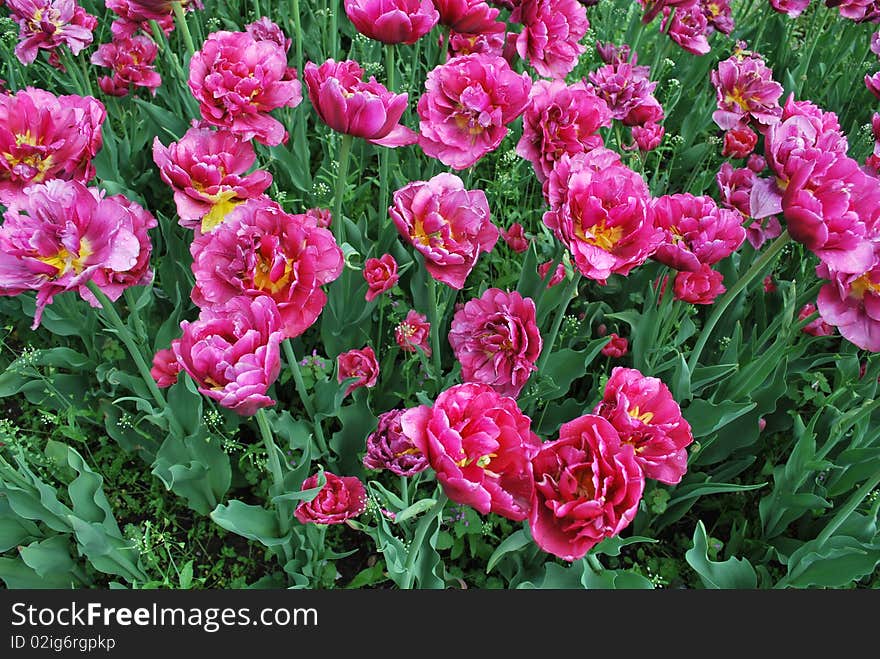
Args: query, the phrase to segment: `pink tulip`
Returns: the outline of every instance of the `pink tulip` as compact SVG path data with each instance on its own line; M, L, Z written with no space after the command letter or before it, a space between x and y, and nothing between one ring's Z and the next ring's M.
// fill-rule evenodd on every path
M460 177L442 172L428 181L417 181L409 184L394 193L392 206L388 211L398 230L424 258L427 270L436 279L456 289L462 289L481 252L491 252L499 236L499 229L491 222L488 204L484 191L479 190L467 191Z
M418 139L414 132L398 123L407 106L407 94L395 94L387 89L372 77L366 82L362 80L364 73L359 64L351 60L339 62L329 59L319 67L311 62L305 63L304 76L310 101L321 119L333 130L365 139L372 143L389 147L396 147L415 143Z
M557 266L546 287L550 288L562 282L566 276L566 272L564 264L560 262ZM546 277L553 263L552 259L537 266L538 274L542 280Z
M601 350L602 355L613 358L620 358L624 356L628 353L628 340L625 338L620 336L615 333L610 333L610 340Z
M174 30L172 0L105 0L106 7L120 17L122 23L129 25L130 35L139 30L149 34L151 30L150 21L155 20L166 35ZM185 10L190 11L203 8L203 0L181 0L180 4Z
M634 455L633 447L628 444L621 445L618 433L609 422L598 416L587 414L561 425L558 440L544 443L532 461L535 485L528 526L534 539L541 549L570 562L581 559L587 552L604 539L617 535L631 523L637 512L644 488L644 477Z
M471 383L454 386L440 394L432 406L422 405L406 411L401 420L403 432L427 458L447 496L454 502L471 506L483 515L493 512L514 521L521 521L528 517L531 506L534 486L530 460L540 442L530 429L531 420L520 411L514 399L500 395L489 386Z
M456 358L462 364L462 382L474 382L488 385L500 394L514 398L518 396L534 371L543 346L542 339L536 323L536 311L534 301L530 298L524 298L517 292L506 292L496 288L489 288L478 298L470 300L456 312L452 320L448 337Z
M833 271L823 264L817 268L817 274L831 281L822 287L818 295L817 306L823 321L837 328L843 337L860 348L874 352L880 352L880 256L875 252L874 260L871 266L862 273L850 274Z
M501 236L510 249L517 253L522 253L528 250L529 242L525 235L524 230L522 225L518 223L513 223L507 230L501 230Z
M734 211L718 208L713 200L707 196L697 197L687 193L660 196L652 201L652 209L655 225L665 232L664 242L657 249L653 257L658 261L678 270L699 271L702 264L712 265L732 254L745 241L746 233L741 224L741 216Z
M388 470L399 476L409 477L421 472L429 467L427 458L402 431L401 419L406 410L402 409L395 409L379 415L377 429L367 437L367 450L362 462L366 468L374 470Z
M834 333L834 327L825 322L820 315L804 326L801 331L807 334L818 337L829 336ZM798 311L798 320L803 321L817 312L816 306L811 303L807 303Z
M790 18L795 18L803 12L809 4L811 0L770 0L770 3L773 9L778 12L787 14Z
M294 69L287 66L287 57L284 49L273 41L257 40L246 32L217 31L209 35L200 49L193 56L190 63L189 87L198 102L202 118L208 124L228 130L244 140L254 139L268 146L277 146L287 140L287 132L281 123L269 115L269 111L282 107L295 107L302 101L301 86Z
M664 126L651 122L641 125L636 125L631 128L632 135L634 140L634 146L642 152L648 152L658 147L662 142L665 132Z
M342 523L365 512L367 505L367 494L363 484L357 477L341 477L324 470L325 484L313 500L300 502L294 511L294 515L298 521L304 524L311 523L328 525ZM317 487L319 475L314 473L303 482L301 489L306 490Z
M112 69L112 76L102 76L97 83L105 94L116 96L126 96L133 86L147 88L154 96L161 83L161 76L156 72L154 64L158 51L156 43L147 35L134 35L114 34L113 39L110 43L101 44L90 60L92 64Z
M254 415L257 410L275 404L266 392L280 372L280 342L285 339L281 318L275 302L267 296L231 298L225 305L209 309L203 309L198 319L192 323L185 321L181 322L182 337L172 342L172 349L182 369L192 377L201 393L243 416Z
M697 55L706 55L711 49L707 39L709 28L708 21L698 3L686 8L682 7L678 8L672 13L672 9L664 8L664 18L661 24L661 31L665 31L672 40L687 52Z
M160 170L161 177L174 191L174 198L181 225L208 234L223 222L234 208L248 199L261 196L272 182L272 175L262 169L245 174L255 163L256 155L252 145L226 130L215 131L207 128L190 128L178 142L172 142L165 148L156 136L153 143L153 158Z
M8 205L23 194L24 189L31 184L42 183L54 178L85 183L93 177L95 171L91 161L102 145L101 126L106 116L104 105L92 97L68 96L57 97L43 90L28 88L13 94L0 94L0 202Z
M4 215L5 220L0 229L0 295L13 296L31 289L37 292L33 329L39 326L44 307L52 302L54 296L65 291L81 289L104 269L117 273L128 273L138 267L141 238L145 238L146 218L140 217L133 221L128 208L115 198L102 199L98 193L75 181L50 180L44 184L31 185ZM103 283L108 284L111 276L105 273ZM147 276L144 268L138 280Z
M689 424L683 417L680 409L667 386L659 378L647 377L635 369L615 367L606 385L603 398L593 412L607 419L617 431L623 444L632 444L636 462L641 466L645 476L669 484L678 484L688 468L686 447L692 443L694 438Z
M424 315L410 309L407 314L404 320L395 327L395 339L398 346L405 352L414 353L417 348L421 349L426 357L431 357L432 351L430 344L430 325Z
M221 306L234 297L268 295L277 303L285 337L298 337L315 322L326 304L327 296L320 287L335 280L342 273L343 261L342 253L328 229L317 227L303 215L288 214L272 201L252 199L236 207L225 222L212 233L198 236L190 247L194 260L192 267L196 282L191 297L201 308Z
M157 351L154 356L150 373L159 388L166 388L171 386L177 382L181 367L174 353L173 349L168 348Z
M523 113L528 104L531 81L528 75L515 73L505 59L495 56L473 54L454 58L430 71L425 84L426 92L419 100L417 108L420 119L420 145L428 156L437 158L446 165L458 169L470 167L486 154L496 149L508 132L507 126Z
M576 0L522 0L513 11L510 17L511 22L523 24L523 28L516 42L518 52L540 75L557 79L562 79L573 70L580 56L587 49L580 43L590 26L585 7Z
M372 347L367 346L360 350L354 349L340 354L337 359L337 374L339 383L351 378L357 378L355 382L348 385L345 395L349 395L358 388L363 387L373 388L378 381L379 371L379 365Z
M612 273L627 275L633 268L645 262L654 252L662 240L662 231L654 227L648 212L650 195L646 184L640 176L621 164L618 154L603 148L572 157L563 155L549 179L548 192L552 208L543 215L543 221L569 250L578 269L582 274L603 284Z
M532 86L529 104L523 116L523 134L516 147L517 154L531 162L538 178L543 183L548 178L557 161L563 153L574 155L603 146L603 139L598 133L600 128L610 126L611 114L605 101L597 96L593 90L582 82L567 85L562 81L546 81L540 80Z
M699 0L699 6L708 23L707 35L710 35L715 29L726 35L730 35L733 30L735 25L732 15L732 10L730 0Z
M368 289L365 298L368 302L372 301L381 294L390 290L396 285L399 279L397 271L397 264L392 255L387 253L378 258L370 258L365 261L363 275L368 285Z
M652 94L658 83L648 80L648 67L635 65L635 56L632 62L617 62L605 65L589 73L589 80L597 95L605 101L613 118L623 120L641 106L652 108L660 106ZM638 124L657 117L652 116L629 120L629 125Z
M499 10L491 7L483 0L432 0L439 13L439 23L458 33L481 34L505 31L506 27L504 23L497 21Z
M725 130L730 129L750 120L754 120L761 126L768 126L779 122L782 112L778 102L783 92L782 86L772 79L772 72L759 56L737 51L731 57L720 62L717 69L711 72L711 80L716 90L717 104L718 108L712 115L716 125Z
M287 53L292 45L292 40L286 36L281 27L265 16L258 19L258 20L245 26L245 31L258 41L267 41L272 42L281 47Z
M678 272L675 277L673 290L675 299L693 304L708 305L712 304L718 296L727 291L723 284L723 275L706 264L702 264L697 272L683 271Z
M15 55L23 65L28 65L34 62L40 49L56 52L56 48L65 44L75 56L92 43L93 37L92 33L97 24L97 17L87 13L75 0L7 0L6 4L11 12L11 18L20 24L19 42L15 48Z
M745 125L741 125L725 131L722 156L738 158L745 158L751 154L757 144L758 138L757 134Z
M432 30L439 20L440 16L431 0L345 0L344 7L346 14L360 33L369 38L388 44L412 44Z

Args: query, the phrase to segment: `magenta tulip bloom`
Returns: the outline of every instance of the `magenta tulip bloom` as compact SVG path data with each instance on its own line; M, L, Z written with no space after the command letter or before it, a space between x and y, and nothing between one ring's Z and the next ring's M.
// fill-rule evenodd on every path
M282 107L296 107L302 100L301 87L295 69L288 67L286 52L281 46L269 40L257 40L246 32L217 31L209 35L201 49L194 54L190 63L189 87L198 102L203 121L211 125L227 129L244 140L254 139L267 146L276 146L287 140L287 132L281 123L269 115L269 111Z
M414 353L417 348L422 350L426 357L431 357L432 351L430 344L430 325L427 321L426 316L410 309L407 314L404 320L395 327L395 339L398 346L405 352Z
M275 302L267 296L232 298L226 305L212 309L203 309L198 319L192 323L185 321L181 322L182 337L172 342L172 349L182 369L192 377L201 393L243 416L254 415L258 409L274 405L275 401L265 394L280 372L280 342L285 339L281 318Z
M252 145L226 130L215 131L207 128L190 128L178 142L173 142L165 148L156 136L153 143L153 158L160 170L161 177L174 191L174 198L181 225L208 234L223 222L234 208L248 199L261 196L272 182L272 175L262 169L246 174L256 161L256 155Z
M329 59L319 67L311 62L305 63L304 76L310 101L321 119L333 130L365 139L372 143L389 147L396 147L415 143L418 139L414 132L398 123L407 106L407 94L395 94L376 81L372 75L366 83L362 80L364 72L358 63L350 60L339 62Z
M172 348L165 348L157 351L154 356L150 373L159 388L164 388L169 387L176 383L181 369L181 368Z
M699 270L694 272L688 271L679 271L675 276L673 292L675 299L693 304L708 305L712 304L718 296L724 293L726 289L723 285L723 274L702 263Z
M496 149L508 132L507 125L521 115L528 105L531 80L527 74L516 74L502 57L473 54L454 58L430 71L425 84L426 92L419 100L417 108L420 119L420 145L427 155L438 159L444 164L459 170L470 167L486 154Z
M363 483L357 477L341 477L327 471L323 471L326 482L313 500L301 502L295 509L294 514L297 520L302 523L329 524L338 524L361 514L366 510L367 496ZM304 481L301 489L306 490L316 487L318 483L318 474L314 474Z
M648 152L658 147L662 142L665 132L665 128L661 125L651 122L641 125L635 125L631 127L631 132L634 142L630 148L637 148L642 152Z
M362 349L354 349L340 354L337 359L337 377L339 383L351 378L357 378L355 382L349 384L344 395L349 396L355 389L362 387L374 387L378 381L379 371L379 365L372 347L367 346Z
M790 18L795 18L803 12L809 4L811 0L770 0L770 3L773 9L778 12L787 14Z
M130 207L113 198L101 199L98 191L93 191L76 181L49 180L44 184L32 185L4 215L4 222L0 228L0 295L11 296L30 290L37 292L33 329L39 326L43 310L58 293L83 287L102 270L128 274L141 263L139 258L141 239L145 239L145 217L131 218ZM109 275L104 274L103 283L109 287ZM140 274L146 276L145 267Z
M531 162L538 178L543 183L547 179L562 154L574 155L603 146L603 138L598 134L599 128L611 126L611 114L605 101L597 96L593 90L581 81L568 86L562 81L546 81L540 80L532 86L529 104L523 116L523 134L516 147L517 154Z
M13 94L0 94L0 202L8 205L23 194L23 189L32 184L45 182L51 179L75 180L86 184L95 174L91 160L102 146L101 125L106 117L104 105L92 97L68 96L57 97L43 90L28 88Z
M801 331L809 335L819 337L834 335L834 327L826 322L820 315L804 326ZM799 310L797 318L801 322L817 312L817 306L811 303L807 303Z
M562 282L566 277L566 272L565 265L560 262L557 266L547 284L547 288L550 288ZM550 260L538 265L537 267L537 271L542 280L547 276L554 261Z
M709 28L708 21L698 3L686 8L684 7L677 8L673 14L671 9L664 9L664 18L661 24L661 31L665 31L674 42L687 52L697 55L706 55L711 49L707 39Z
M612 273L626 275L635 267L645 262L654 252L662 240L662 230L654 228L649 212L650 193L643 179L636 173L621 164L619 154L600 147L588 153L570 157L564 154L548 179L551 210L544 213L543 221L569 250L578 269L582 274L603 284Z
M718 108L713 114L713 119L720 128L726 130L754 119L760 126L768 126L779 122L782 112L778 103L783 91L782 85L772 79L772 72L764 63L760 56L738 52L729 58L720 62L717 69L711 72L711 80L716 89L717 103Z
M509 228L505 230L501 230L501 236L510 249L517 253L522 253L528 250L530 242L526 237L523 226L518 223L512 223Z
M687 447L694 441L689 423L683 418L680 408L666 385L659 378L647 377L635 369L615 367L606 385L602 401L595 408L594 413L607 419L617 431L623 444L631 444L634 449L636 462L640 464L646 477L655 479L668 484L677 484L687 471Z
M438 396L433 406L424 405L408 410L401 419L402 431L427 458L447 496L454 502L471 506L483 515L493 512L515 521L521 521L528 517L534 488L530 461L540 441L532 432L530 419L521 412L514 399L500 395L489 386L477 384L464 384L451 387Z
M712 265L725 258L738 249L745 239L746 233L741 224L741 214L727 209L719 209L710 197L683 193L663 196L653 199L651 207L655 226L664 230L664 241L652 257L656 260L678 270L699 271L701 264Z
M7 0L6 4L11 13L11 18L19 23L19 42L15 48L15 55L23 65L28 65L34 62L40 49L56 52L56 48L65 44L75 57L93 42L93 31L97 24L97 17L87 13L75 0Z
M823 320L829 324L836 327L843 337L860 348L874 352L880 352L880 257L876 256L871 267L863 273L856 275L830 271L827 267L821 264L816 273L830 280L819 292L817 306Z
M621 443L617 432L609 422L598 416L587 414L562 425L557 440L543 444L532 462L535 486L528 526L536 543L542 549L567 561L577 561L602 540L617 535L631 523L637 512L644 488L644 478L631 445Z
M154 95L161 84L161 76L156 72L154 63L158 53L158 45L147 35L129 35L115 31L111 43L101 44L90 60L92 64L112 69L112 76L102 76L97 83L105 94L116 96L125 96L130 92L132 87L144 87Z
M406 410L402 409L396 409L379 415L377 429L368 436L366 444L366 453L363 459L364 466L373 470L388 470L399 476L409 477L421 472L429 467L427 458L402 431L401 419Z
M628 351L629 344L627 339L614 333L609 334L610 340L600 351L602 355L612 358L620 358L626 355Z
M456 289L462 289L481 252L491 252L499 236L499 229L491 222L486 194L480 190L467 191L459 177L442 172L428 181L413 182L395 192L389 213L398 230L424 258L427 269L434 278Z
M530 298L524 298L517 292L506 292L496 288L489 288L478 298L470 300L456 312L452 320L448 338L455 355L462 367L462 381L487 384L500 394L516 398L527 382L541 353L543 342L536 323L536 311L534 301Z
M506 27L504 23L496 20L500 11L491 7L483 0L432 0L439 13L439 23L449 28L454 32L470 34L483 34L505 31Z
M391 254L385 254L378 258L370 258L365 261L363 275L368 285L368 289L365 295L366 301L370 302L383 293L388 291L394 287L397 283L399 278L397 271L397 263Z
M263 15L256 21L245 26L245 31L258 41L270 41L281 47L287 53L292 45L292 40L286 36L281 27Z
M431 0L345 0L344 7L346 14L360 33L369 38L388 44L412 44L432 30L439 20L440 15Z
M326 304L327 296L320 287L335 280L341 273L343 265L342 253L329 230L318 227L304 215L287 214L276 203L260 199L254 199L234 208L227 220L212 233L197 237L190 248L194 258L192 267L196 282L191 297L201 307L217 307L238 296L258 297L266 294L276 302L282 321L283 334L287 337L298 337L315 322Z
M653 107L660 105L652 95L658 83L648 80L649 69L645 66L635 66L635 56L632 63L620 61L605 65L589 73L589 80L597 95L605 101L613 118L623 120L642 105ZM642 123L652 117L641 117L642 121L634 121L629 124Z
M518 54L531 65L542 76L558 79L563 79L576 65L580 56L587 48L580 43L590 26L585 6L576 0L522 0L512 12L510 21L524 25L516 42Z

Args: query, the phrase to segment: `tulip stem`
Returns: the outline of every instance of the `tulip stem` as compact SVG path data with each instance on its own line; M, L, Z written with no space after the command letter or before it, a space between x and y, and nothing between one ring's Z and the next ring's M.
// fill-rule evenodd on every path
M305 386L300 368L290 338L282 343L284 352L294 379L295 386L298 394L307 414L313 423L316 441L320 452L324 455L328 455L328 450L321 423L316 417L310 396Z
M440 343L439 337L440 329L440 322L435 279L430 273L426 271L427 276L428 300L429 321L431 326L432 356L432 362L438 384L441 376Z
M180 1L175 1L171 3L174 15L175 21L182 34L190 59L195 53L195 46L186 20L185 11Z
M353 136L348 134L343 134L337 156L338 167L337 172L337 179L334 203L334 209L332 221L332 226L335 230L335 236L340 248L345 242L346 238L346 234L342 210L342 204L347 185L347 176L351 149L353 141Z
M292 0L292 11L294 24L295 60L298 76L302 76L303 60L302 35L302 30L299 0Z
M112 302L94 281L88 281L87 286L100 303L105 319L126 347L149 391L154 400L163 411L168 407L164 396L150 373L150 369L145 360L143 354L134 337L115 309ZM177 434L183 433L174 416L170 416L173 431Z
M284 482L284 476L278 456L279 450L275 443L272 431L263 408L259 408L255 415L262 439L266 448L268 459L267 464L273 480L273 486L269 488L272 497L284 494L285 487ZM287 501L279 501L276 505L276 512L279 523L279 530L283 537L289 533L290 527L290 514ZM293 558L289 541L282 544L286 562Z
M378 234L376 239L381 240L382 228L387 217L389 202L389 172L392 159L394 155L394 149L385 147L379 151L380 167L380 194L376 225ZM384 47L387 82L387 89L393 93L395 82L395 46L387 43Z
M688 361L688 370L692 374L697 365L702 352L715 326L718 322L726 309L746 286L761 273L778 255L790 240L789 231L785 230L769 247L722 297L715 306L712 313L704 325Z
M577 290L578 285L582 276L581 273L576 271L567 286L563 294L562 299L548 337L544 344L542 353L537 365L537 372L542 374L553 348L570 301Z

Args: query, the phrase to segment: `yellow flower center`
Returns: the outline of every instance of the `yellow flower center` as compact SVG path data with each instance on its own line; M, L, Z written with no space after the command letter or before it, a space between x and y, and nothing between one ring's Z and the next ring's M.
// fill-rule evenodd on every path
M50 278L54 280L62 276L71 270L78 275L85 269L85 260L93 253L89 242L85 239L81 239L78 254L75 256L63 246L54 254L50 256L41 257L37 257L38 260L55 268L58 271Z
M292 272L292 265L289 259L286 260L284 270L281 276L273 281L270 274L272 268L272 264L261 257L258 262L253 276L253 284L260 290L265 291L273 295L277 293L289 284Z
M654 416L654 413L649 411L642 413L639 408L639 406L636 406L628 410L628 414L633 418L638 420L646 424L650 423Z
M590 236L587 236L582 226L577 226L576 233L579 238L590 244L610 252L621 238L623 234L623 228L618 226L606 227L606 222L603 218L602 222L589 228L589 232Z
M237 199L235 191L231 190L225 190L214 195L206 196L213 204L211 210L202 218L201 229L202 233L210 233L218 226L224 222L228 214L237 206L241 204L245 200Z
M733 90L725 95L725 102L738 105L743 111L748 111L749 107L749 100L744 95L742 90L738 88L734 88Z
M880 283L876 283L871 280L868 273L865 273L851 283L850 287L852 296L859 300L863 299L865 293L869 292L876 295L880 294Z

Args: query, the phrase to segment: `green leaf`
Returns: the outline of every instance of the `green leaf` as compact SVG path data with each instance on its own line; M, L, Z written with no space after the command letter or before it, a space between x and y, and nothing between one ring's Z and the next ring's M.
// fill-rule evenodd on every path
M20 549L20 555L23 561L39 575L44 578L59 577L70 581L70 574L75 564L69 553L69 546L68 535L55 535L45 540L34 543Z
M503 556L509 553L518 551L532 542L531 537L523 529L519 529L504 539L495 550L487 562L486 573L490 572Z
M358 573L346 587L346 589L357 589L372 586L388 580L385 570L385 566L383 561L379 561L371 567L368 567Z
M785 585L796 588L805 588L813 586L836 588L847 586L873 572L880 563L880 542L864 543L852 537L846 536L834 536L821 546L814 540L806 543L799 549L791 554L788 561L788 575L783 581Z
M725 401L716 404L704 399L698 399L691 402L689 406L684 410L684 416L691 426L694 437L698 439L709 435L741 416L747 413L757 405L753 402L743 402Z
M395 515L394 523L398 524L415 517L427 511L436 504L436 500L428 498L419 500Z
M201 424L203 400L196 387L189 375L185 373L181 373L176 383L168 389L166 396L170 412L181 424L186 434L191 435L196 434Z
M591 341L583 350L576 350L565 348L551 353L542 374L553 380L546 388L536 392L536 396L545 400L551 400L565 396L569 391L573 381L586 374L587 370L601 350L609 342L610 336Z
M693 539L693 547L686 552L685 558L688 563L698 574L704 586L708 589L754 589L757 585L757 576L753 567L747 559L738 559L734 557L722 562L713 561L708 558L708 539L703 521L699 521L695 529Z
M0 577L10 590L17 589L69 589L75 585L74 581L69 574L44 577L39 575L22 561L14 558L0 557Z
M219 504L210 514L211 519L221 527L251 540L257 541L268 547L280 545L286 542L289 536L281 536L276 515L264 508L244 503L237 500L232 500L227 504Z
M231 483L231 467L228 456L217 439L209 436L204 428L200 434L183 439L170 435L162 445L153 464L152 473L162 480L166 488L185 498L189 506L198 512L206 514L213 510L229 488Z
M602 554L614 557L619 556L623 547L634 544L647 543L658 543L657 539L639 536L632 536L625 538L618 536L613 536L602 541L591 550L591 554L598 555Z

